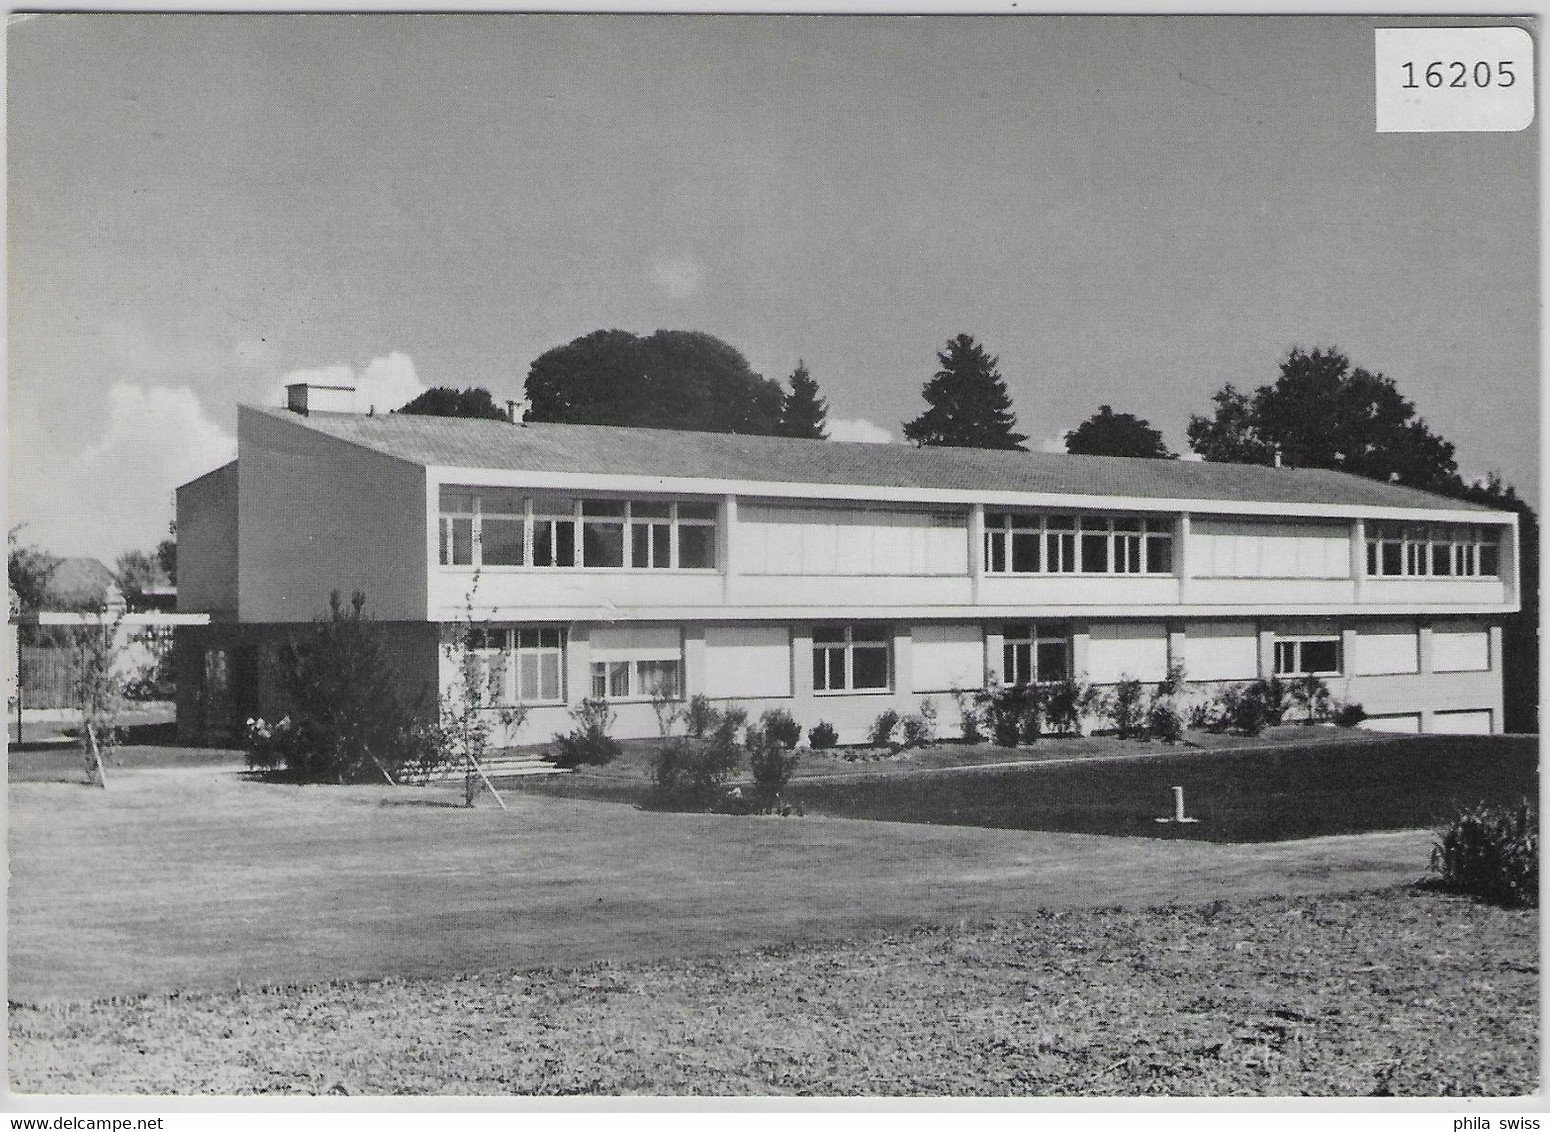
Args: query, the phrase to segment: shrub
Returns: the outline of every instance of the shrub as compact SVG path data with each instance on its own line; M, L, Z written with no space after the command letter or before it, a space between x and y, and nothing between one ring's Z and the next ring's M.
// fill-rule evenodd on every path
M1361 704L1352 702L1345 702L1336 707L1332 714L1333 722L1340 728L1353 728L1359 725L1368 716Z
M1168 744L1175 744L1183 738L1185 720L1183 713L1169 697L1158 696L1153 700L1147 713L1145 726L1147 734Z
M984 741L983 725L976 693L954 687L951 694L959 710L961 735L963 742L973 745Z
M892 709L885 709L874 721L868 733L868 742L870 746L878 748L898 749L895 738L895 732L901 721L899 713Z
M572 768L582 765L606 765L622 753L620 746L608 733L615 720L615 715L605 700L588 698L569 714L578 726L570 732L555 735L551 750L544 757L559 767Z
M1461 814L1440 832L1431 854L1430 869L1439 875L1439 886L1510 906L1530 905L1538 903L1538 835L1536 811L1526 798L1514 807L1482 805Z
M747 724L748 714L747 709L739 705L733 704L719 712L715 726L711 728L709 734L713 736L724 727L728 727L734 736Z
M1270 679L1257 679L1250 688L1250 694L1259 699L1268 725L1274 726L1282 723L1289 708L1289 687L1278 677L1271 675Z
M758 800L766 809L775 807L799 762L800 756L793 748L795 743L786 743L766 726L750 729L746 737L746 746Z
M357 591L346 611L336 590L330 596L329 611L295 639L282 644L274 656L281 700L288 723L263 739L250 730L249 763L279 770L304 781L336 782L380 780L409 766L444 759L449 746L446 730L425 719L427 714L403 704L397 693L398 682L378 624L364 614L365 596Z
M703 738L716 727L720 714L705 695L697 694L691 697L683 711L683 717L687 734L693 738Z
M771 740L790 749L796 747L802 738L802 728L787 709L766 710L760 717L759 726L761 732Z
M838 741L838 732L829 722L821 721L809 730L808 736L810 745L814 750L826 750L834 747Z
M1292 682L1290 689L1290 696L1302 710L1304 714L1304 723L1311 724L1329 718L1330 706L1330 692L1323 679L1309 673Z
M653 789L657 801L664 804L707 806L721 797L727 781L740 765L741 753L737 743L737 728L741 725L723 718L707 740L699 741L676 737L668 739L659 749L653 767Z
M919 745L924 746L934 745L937 741L938 710L934 702L929 696L921 700L919 706L919 716L924 726Z
M1042 736L1043 730L1046 693L1042 685L1031 684L1023 687L1020 733L1020 740L1029 743L1034 743Z
M1109 696L1105 706L1107 715L1119 737L1128 738L1144 735L1146 709L1144 704L1145 694L1141 682L1134 678L1125 678L1120 681Z
M1084 716L1101 696L1099 689L1068 676L1066 679L1044 684L1043 716L1053 730L1081 735Z
M1269 723L1264 701L1252 686L1229 685L1220 694L1222 716L1227 728L1249 736L1259 735Z
M921 715L912 714L902 718L900 724L902 731L902 741L900 745L904 749L915 749L930 746L934 741L934 725Z

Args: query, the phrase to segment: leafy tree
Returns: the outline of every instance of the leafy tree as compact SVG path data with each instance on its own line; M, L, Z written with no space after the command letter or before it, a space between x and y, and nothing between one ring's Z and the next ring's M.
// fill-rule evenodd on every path
M804 362L799 359L797 366L789 378L790 390L784 394L779 429L779 435L797 438L826 439L827 402L819 396L819 385L811 376Z
M1453 445L1432 432L1416 412L1414 404L1401 395L1392 379L1352 365L1346 355L1332 349L1291 350L1275 383L1259 387L1249 399L1227 386L1212 399L1218 404L1215 417L1192 417L1187 433L1192 448L1207 459L1271 464L1276 452L1291 466L1334 469L1427 490L1446 491L1458 482Z
M177 576L177 563L176 520L169 522L168 531L168 537L164 538L156 547L155 554L158 562L169 583L175 585Z
M19 539L22 524L8 529L8 581L19 611L33 611L41 608L45 602L49 583L60 564L60 559L36 547L22 544Z
M127 551L117 558L113 572L115 580L123 594L128 608L132 611L139 611L145 607L145 590L151 586L164 584L168 581L157 554L140 551Z
M1072 454L1174 459L1174 454L1168 449L1160 432L1146 420L1129 413L1114 413L1111 406L1104 404L1098 412L1065 435L1067 451Z
M754 372L745 357L728 343L700 331L660 330L645 338L620 330L599 330L543 353L531 365L526 384L530 420L769 435L780 434L785 395L780 385Z
M508 420L508 413L497 405L487 389L477 387L460 390L438 386L429 389L396 411L405 414L503 420Z
M937 355L941 368L923 387L922 394L929 406L920 416L903 424L904 436L918 445L1022 450L1022 443L1027 437L1014 431L1016 422L1006 385L997 369L999 359L990 355L968 334L960 333Z

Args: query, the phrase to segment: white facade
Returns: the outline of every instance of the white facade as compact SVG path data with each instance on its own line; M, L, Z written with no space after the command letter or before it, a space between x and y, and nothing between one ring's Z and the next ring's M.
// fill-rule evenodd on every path
M851 739L885 706L912 711L929 694L951 727L952 692L998 679L1075 675L1102 684L1129 677L1155 682L1175 663L1195 682L1218 682L1311 671L1376 716L1429 731L1501 724L1500 617L1517 609L1515 516L1450 503L1278 502L756 480L464 465L342 441L298 414L241 409L238 465L179 489L179 529L209 534L180 561L180 595L220 619L255 625L306 622L323 610L330 590L363 590L377 619L426 628L424 648L437 649L441 626L471 617L488 628L514 697L532 708L521 741L539 741L568 724L566 708L595 693L615 702L621 734L655 734L650 689L791 709L806 726L824 718Z

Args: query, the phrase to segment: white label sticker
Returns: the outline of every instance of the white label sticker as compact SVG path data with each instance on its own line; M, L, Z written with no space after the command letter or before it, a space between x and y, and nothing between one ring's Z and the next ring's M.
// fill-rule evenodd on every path
M1378 132L1506 132L1524 130L1534 119L1533 39L1525 29L1515 27L1384 28L1375 30L1376 90L1376 128Z

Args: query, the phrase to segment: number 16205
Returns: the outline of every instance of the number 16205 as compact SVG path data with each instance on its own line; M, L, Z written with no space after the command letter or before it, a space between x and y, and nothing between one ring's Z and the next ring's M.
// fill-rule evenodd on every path
M1405 75L1404 89L1420 89L1421 85L1435 89L1460 89L1497 87L1508 88L1517 83L1514 60L1466 62L1455 60L1429 62L1419 71L1421 65L1409 60L1400 65Z

